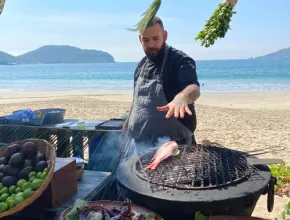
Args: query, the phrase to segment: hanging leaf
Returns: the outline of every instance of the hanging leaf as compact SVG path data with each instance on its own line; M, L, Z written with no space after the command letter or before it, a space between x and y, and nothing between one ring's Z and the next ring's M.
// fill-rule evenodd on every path
M128 29L128 30L135 31L141 30L141 32L142 32L147 29L152 21L156 15L159 9L161 4L161 0L154 0L153 2L147 10L142 14L143 18L139 21L137 25L135 25L135 28Z
M4 8L5 0L0 0L0 15L1 15Z
M207 20L204 29L198 33L198 34L195 38L195 40L200 40L201 42L201 46L205 46L207 48L214 44L217 39L220 38L224 38L227 32L230 28L230 24L232 16L237 13L233 10L237 2L237 0L226 0L222 3L220 3L215 11L208 21Z

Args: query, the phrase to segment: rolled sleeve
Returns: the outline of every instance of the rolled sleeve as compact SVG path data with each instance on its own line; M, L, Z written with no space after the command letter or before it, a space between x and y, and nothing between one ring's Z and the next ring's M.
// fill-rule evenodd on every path
M192 58L188 57L183 57L178 63L178 80L181 91L182 90L188 86L194 84L198 86L200 86L197 75L196 70L196 64L194 60Z

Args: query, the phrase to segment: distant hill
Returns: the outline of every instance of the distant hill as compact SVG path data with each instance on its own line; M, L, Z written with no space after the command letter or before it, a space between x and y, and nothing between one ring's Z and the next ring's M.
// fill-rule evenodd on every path
M1 52L0 50L0 64L7 64L15 62L16 58L13 56L4 52Z
M290 59L290 48L284 48L286 49L282 49L272 53L264 55L265 56L259 56L253 59Z
M76 48L78 47L66 46L48 45L15 57L4 52L0 52L0 64L11 63L25 64L38 63L50 64L53 63L111 63L115 62L114 57L109 53L97 50L91 50Z

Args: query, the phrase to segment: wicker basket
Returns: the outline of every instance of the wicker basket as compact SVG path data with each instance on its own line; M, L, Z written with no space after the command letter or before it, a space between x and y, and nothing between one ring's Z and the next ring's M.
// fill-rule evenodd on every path
M12 144L16 143L20 145L20 148L25 142L29 141L34 142L37 146L37 150L44 154L45 154L48 163L50 167L49 172L43 184L34 192L32 196L24 200L23 202L8 210L6 212L0 213L0 218L14 214L22 210L26 207L33 203L36 199L38 199L47 188L51 181L53 176L55 165L56 157L55 153L55 149L50 143L45 140L37 139L26 139L24 140L23 140L11 143L2 148L0 148L0 156L1 158L4 154L4 149L8 146Z
M138 213L142 213L146 215L149 215L156 216L155 219L156 220L163 220L163 218L159 215L148 209L144 207L139 206L131 203L132 211ZM119 201L113 201L101 200L99 201L89 202L91 206L92 205L100 205L107 208L120 207L122 206L123 202ZM70 206L69 208L65 209L62 213L59 219L60 220L66 220L66 216L69 212L71 208Z

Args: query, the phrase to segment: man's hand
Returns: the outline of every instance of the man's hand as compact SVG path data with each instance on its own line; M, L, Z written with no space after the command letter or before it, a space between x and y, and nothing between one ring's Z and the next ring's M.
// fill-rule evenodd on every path
M174 117L177 118L184 118L184 114L186 113L190 115L192 115L192 113L188 107L188 103L187 100L183 94L179 94L179 95L175 97L173 101L168 104L164 106L158 107L157 108L158 111L168 111L166 115L166 117L167 119L171 117L174 113Z

